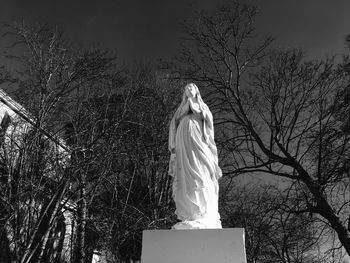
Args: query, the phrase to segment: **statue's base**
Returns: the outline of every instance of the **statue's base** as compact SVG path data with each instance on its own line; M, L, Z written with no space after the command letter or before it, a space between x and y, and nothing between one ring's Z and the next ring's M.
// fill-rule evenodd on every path
M225 229L211 229L189 230L143 230L142 263L218 263L246 263L244 240L244 229L240 228L229 228Z

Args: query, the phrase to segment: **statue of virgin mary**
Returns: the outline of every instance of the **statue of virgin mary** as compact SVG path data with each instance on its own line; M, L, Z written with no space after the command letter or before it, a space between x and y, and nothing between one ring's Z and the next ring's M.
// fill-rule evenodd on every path
M218 165L218 158L217 149L214 139L214 134L213 117L208 107L203 101L200 95L198 87L192 83L185 86L182 102L176 111L170 123L169 138L169 148L171 155L169 165L169 173L173 178L173 196L176 206L176 212L177 217L180 221L171 228L176 229L191 229L222 228L220 218L218 211L218 195L219 191L218 180L222 175L222 171Z

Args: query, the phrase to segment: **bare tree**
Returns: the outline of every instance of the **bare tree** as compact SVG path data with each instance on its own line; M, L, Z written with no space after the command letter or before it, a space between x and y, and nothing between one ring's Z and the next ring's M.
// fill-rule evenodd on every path
M271 175L278 179L283 179L290 188L290 196L296 192L301 199L296 205L288 207L288 211L296 213L309 213L318 215L337 235L341 245L350 255L350 234L347 228L349 213L348 176L349 150L349 137L340 130L340 123L334 118L335 114L333 104L339 87L343 86L344 78L336 69L332 60L318 61L307 61L303 53L297 50L273 52L266 56L269 39L257 45L253 26L256 9L235 3L219 9L214 15L200 14L196 24L185 28L191 41L190 49L185 50L182 57L186 67L183 73L189 79L199 82L206 90L206 96L212 100L212 107L217 109L217 137L221 137L223 162L226 175L254 173L264 176Z
M110 207L114 213L110 218L111 222L109 247L117 259L127 263L130 259L139 260L141 255L141 246L142 230L147 229L169 228L175 221L173 214L174 206L171 196L171 179L168 174L168 165L169 157L167 145L168 137L168 130L171 114L174 110L179 99L177 87L177 81L173 81L163 72L138 64L130 73L127 86L133 96L127 106L126 117L121 129L123 131L120 148L121 153L116 163L120 172L118 180L114 182L114 190L108 188L106 192L113 197L113 202Z
M10 254L9 260L13 262L46 262L53 259L56 252L52 251L52 246L58 245L54 241L65 232L58 232L54 229L62 225L62 213L68 201L74 198L71 187L78 181L80 186L84 186L84 178L86 170L89 165L85 162L74 162L71 158L84 150L70 147L61 139L67 118L79 106L72 98L79 97L83 94L92 94L89 91L117 85L117 72L113 58L106 51L93 49L89 50L76 50L67 42L60 31L42 25L30 26L22 23L11 26L7 26L5 35L9 37L13 43L11 47L15 55L9 55L7 50L7 57L13 59L17 70L12 70L10 80L17 85L15 94L28 111L18 106L17 112L21 123L12 123L1 146L2 152L1 161L2 179L8 183L1 185L1 210L3 215L1 228L6 234ZM84 211L85 202L84 187L79 187L83 197L79 203L78 248L84 247L85 216ZM78 250L76 261L85 262L85 255L83 250ZM5 117L2 122L5 129L8 125ZM94 142L88 141L85 145ZM62 255L58 254L57 259Z
M290 263L295 262L329 262L327 255L319 255L319 250L323 245L315 220L307 215L300 216L293 213L286 212L283 207L285 197L283 192L275 186L265 185L262 183L256 184L238 185L222 183L220 201L221 204L220 209L223 225L226 227L244 227L245 231L246 249L248 262L286 262Z
M167 228L174 223L173 206L171 195L171 179L168 175L168 152L167 145L170 114L175 108L177 102L174 98L177 91L174 82L164 73L143 65L137 65L128 74L122 90L113 94L100 95L100 92L87 96L81 105L78 111L73 113L66 127L69 145L78 150L75 160L77 167L82 167L82 174L77 174L77 183L73 188L77 190L76 198L84 210L82 220L85 220L85 245L79 244L80 249L84 249L87 259L90 247L100 250L101 254L107 257L112 261L127 262L140 259L142 231L146 229Z
M89 261L95 249L110 256L115 260L124 261L139 259L141 250L141 235L143 229L166 227L174 223L175 218L171 217L173 206L171 195L171 178L167 175L168 163L168 153L167 144L169 113L175 110L176 81L170 81L167 74L142 66L137 66L126 79L107 52L95 49L75 51L70 44L64 41L61 33L46 27L32 27L21 24L11 29L8 34L16 39L23 49L24 55L20 57L16 48L14 57L21 74L11 75L17 85L15 91L16 96L31 112L32 123L38 133L51 139L65 138L65 146L70 158L63 171L64 190L61 198L54 201L58 211L39 210L52 217L53 221L44 220L46 224L44 230L61 224L61 211L66 200L76 201L75 212L76 223L72 233L74 239L71 252L66 261L83 262ZM40 234L33 244L41 248L29 249L27 253L34 253L30 260L38 262L53 259L53 253L50 242L44 245L38 241L44 234ZM49 241L57 238L56 232L50 230ZM23 234L17 234L15 241L22 238ZM30 262L27 255L23 262ZM42 178L48 178L47 174L42 174ZM60 182L53 180L53 186ZM31 180L22 183L26 186ZM55 186L51 193L56 194ZM39 204L36 197L33 202ZM7 214L5 222L11 214ZM21 253L18 258L24 258ZM45 204L50 201L44 199Z
M72 155L72 167L77 168L73 174L75 181L71 188L75 193L72 198L77 201L77 242L76 247L75 262L84 262L89 258L91 258L93 250L98 248L98 240L88 242L89 236L93 235L94 230L94 226L98 228L103 222L99 222L100 217L94 214L102 215L104 211L97 211L95 206L101 208L101 204L95 200L105 193L102 186L107 183L109 188L114 180L118 180L119 173L121 172L116 164L120 158L120 147L122 135L121 124L126 111L129 95L119 92L119 94L111 93L102 93L100 89L98 93L94 92L85 95L83 100L79 95L76 104L80 106L77 107L77 111L71 111L68 118L65 126L67 142L73 150Z

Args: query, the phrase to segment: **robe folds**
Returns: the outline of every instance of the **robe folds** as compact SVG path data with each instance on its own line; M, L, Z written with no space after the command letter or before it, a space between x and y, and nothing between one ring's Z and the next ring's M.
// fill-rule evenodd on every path
M214 134L213 117L208 107L204 103L201 113L189 113L178 119L176 112L170 124L169 139L169 150L173 150L170 158L169 167L169 174L174 177L173 182L173 196L176 206L176 215L181 222L172 227L176 229L220 228L221 228L220 216L218 212L218 195L219 191L218 180L222 175L221 169L218 165L218 159L217 148L214 141Z

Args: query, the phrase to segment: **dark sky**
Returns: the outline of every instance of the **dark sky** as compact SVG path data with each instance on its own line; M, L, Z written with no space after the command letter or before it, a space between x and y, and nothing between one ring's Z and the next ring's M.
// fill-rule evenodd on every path
M112 49L124 60L144 59L170 58L175 54L179 47L181 32L180 22L193 18L193 8L211 10L224 1L220 0L103 0L96 1L86 0L62 0L58 1L46 0L1 0L0 19L7 22L23 19L30 22L40 21L59 26L66 33L67 37L84 46L95 45ZM260 13L257 19L257 31L260 36L272 36L276 38L275 46L283 47L299 47L305 49L312 58L344 52L344 38L350 31L350 0L247 0L244 2L256 4L260 8Z

